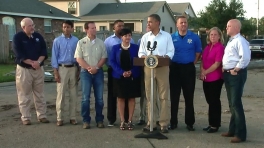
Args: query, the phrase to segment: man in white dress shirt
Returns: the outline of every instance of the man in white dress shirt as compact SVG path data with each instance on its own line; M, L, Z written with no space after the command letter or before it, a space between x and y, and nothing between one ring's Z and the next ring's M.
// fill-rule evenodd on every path
M247 77L247 67L250 61L251 56L251 52L249 48L249 43L244 37L240 35L241 23L238 19L233 19L228 21L226 31L227 29L227 35L229 35L230 39L226 47L222 62L223 64L223 68L225 85L227 93L231 115L230 123L228 132L222 134L223 137L234 137L231 139L231 143L238 143L246 140L247 132L246 128L246 124L243 106L241 98L242 98L243 90Z
M154 44L154 41L158 42L157 43L156 49L153 51L153 55L157 56L159 58L172 58L174 54L174 48L171 36L170 34L164 31L163 32L160 28L159 29L161 20L159 15L155 14L151 14L148 18L147 26L150 31L144 35L142 37L139 51L138 56L142 58L144 58L149 55L150 55L150 51L147 50L147 45L149 40L151 43L151 48ZM163 66L161 67L156 67L154 70L154 100L153 104L156 104L157 99L156 90L158 89L159 98L160 104L160 114L159 123L161 127L161 132L165 133L169 132L167 126L169 121L168 102L169 80L169 66ZM146 67L144 67L145 79L145 88L147 101L148 111L148 121L147 126L143 128L143 131L149 131L150 129L150 123L151 119L150 114L150 95L151 89L150 91L151 85L151 72L150 68ZM155 121L158 121L155 117L156 113L156 108L154 105L153 119L153 123L154 127L153 130L154 130L158 129L154 126L156 126Z

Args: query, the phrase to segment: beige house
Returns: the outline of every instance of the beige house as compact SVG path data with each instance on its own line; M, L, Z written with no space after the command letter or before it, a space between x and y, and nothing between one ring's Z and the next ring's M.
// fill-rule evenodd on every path
M92 21L96 22L96 26L98 31L103 31L105 30L112 31L114 20L120 19L125 22L125 26L136 32L144 32L147 24L147 17L151 14L155 13L161 16L161 29L170 33L174 32L176 31L175 20L176 15L185 15L193 17L196 17L190 3L172 3L168 4L166 1L152 2L140 2L122 3L118 0L41 0L44 2L80 18L80 21L75 21L75 32L84 32L84 23L87 21Z
M88 13L93 9L100 3L120 3L120 1L118 0L39 0L44 2L46 2L45 3L57 8L63 11L71 14L77 17L82 16Z
M52 42L56 35L61 32L62 23L66 19L74 21L78 21L80 19L76 17L62 11L61 10L46 4L38 0L0 0L0 24L7 25L8 27L10 45L14 35L18 32L22 30L20 24L21 20L25 17L29 17L34 21L35 27L36 25L35 30L41 34L44 38L46 41L48 49L52 46Z
M173 14L168 5L165 1L163 2L151 2L123 3L117 3L105 4L101 3L96 6L92 11L87 14L80 17L80 21L79 21L75 23L76 27L82 27L84 22L89 20L91 21L95 21L97 25L98 30L102 31L103 30L107 30L111 31L113 27L113 24L115 20L120 19L124 21L125 23L125 27L127 27L136 32L144 32L147 25L147 19L150 14L154 14L154 13L158 14L161 18L161 29L163 30L171 33L175 31L175 20Z
M174 14L175 18L176 17L180 15L183 15L187 17L196 17L196 15L190 3L168 3L169 6Z

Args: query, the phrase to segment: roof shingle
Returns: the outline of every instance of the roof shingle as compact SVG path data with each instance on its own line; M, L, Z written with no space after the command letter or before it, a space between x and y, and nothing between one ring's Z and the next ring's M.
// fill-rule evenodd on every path
M122 19L123 20L142 20L147 17L151 14L155 13L167 2L136 2L134 3L117 3L99 4L91 11L87 14L83 16L80 16L81 20L91 20L98 21Z

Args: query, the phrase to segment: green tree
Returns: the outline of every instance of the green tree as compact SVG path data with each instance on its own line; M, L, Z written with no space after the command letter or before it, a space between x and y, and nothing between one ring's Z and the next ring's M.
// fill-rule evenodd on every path
M246 36L256 35L256 31L257 27L255 21L255 19L250 19L246 20L242 20L241 23L242 24L241 33L242 34Z
M224 30L228 21L228 20L238 18L243 18L245 11L243 8L243 2L242 4L241 0L230 0L229 4L226 3L226 0L212 0L209 4L209 5L204 8L206 9L201 11L197 14L201 16L199 17L194 21L196 22L198 26L206 28L211 28L215 26L219 27L222 30Z
M264 35L264 17L262 17L259 21L259 35Z

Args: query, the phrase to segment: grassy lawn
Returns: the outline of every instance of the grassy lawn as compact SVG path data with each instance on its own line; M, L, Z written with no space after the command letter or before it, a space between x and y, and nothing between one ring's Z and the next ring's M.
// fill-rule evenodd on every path
M11 75L4 75L13 71L15 71L15 65L13 64L0 64L0 83L5 82L15 81L15 76Z
M102 67L104 72L107 72L108 66L107 68L106 64L104 64L103 67Z

